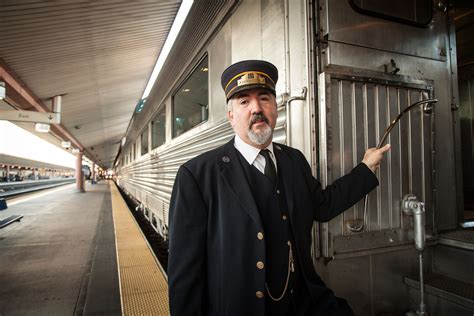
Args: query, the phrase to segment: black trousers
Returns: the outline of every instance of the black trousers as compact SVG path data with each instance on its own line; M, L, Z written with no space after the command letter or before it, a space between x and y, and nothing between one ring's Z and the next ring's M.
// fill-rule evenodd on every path
M311 298L307 296L303 298L293 299L295 298L290 298L290 303L287 315L299 315L297 316L309 315L320 316L318 315L331 316L354 316L354 312L349 305L346 300L335 296L331 293L326 296L322 298L317 302L312 302Z

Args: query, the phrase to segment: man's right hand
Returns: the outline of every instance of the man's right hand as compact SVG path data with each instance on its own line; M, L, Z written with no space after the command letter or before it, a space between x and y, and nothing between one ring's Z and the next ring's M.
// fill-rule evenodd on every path
M379 149L375 148L370 148L365 152L364 157L362 161L362 163L366 164L369 169L373 172L375 172L375 171L380 164L383 158L383 154L389 150L390 150L390 144L386 144L385 146Z

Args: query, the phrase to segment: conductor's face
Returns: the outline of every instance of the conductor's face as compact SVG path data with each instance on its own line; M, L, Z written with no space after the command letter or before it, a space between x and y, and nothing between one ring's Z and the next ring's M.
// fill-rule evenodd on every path
M277 118L277 109L275 97L272 93L264 89L257 88L243 91L234 95L229 102L228 117L235 132L243 141L257 148L266 148L271 142Z

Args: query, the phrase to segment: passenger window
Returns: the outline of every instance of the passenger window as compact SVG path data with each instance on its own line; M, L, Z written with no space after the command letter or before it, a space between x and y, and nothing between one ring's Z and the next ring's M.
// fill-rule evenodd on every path
M165 131L166 123L166 110L164 106L155 116L152 121L152 149L156 148L165 143L166 139L165 135L166 129Z
M144 154L148 153L148 126L141 135L141 155L146 155Z
M180 87L173 97L173 114L172 118L173 124L173 137L178 136L204 121L208 119L208 65L208 57L206 56L199 64L192 73Z
M399 0L395 1L391 0L349 0L349 2L356 11L360 13L374 16L402 23L422 27L426 26L431 22L433 14L432 4L432 0Z

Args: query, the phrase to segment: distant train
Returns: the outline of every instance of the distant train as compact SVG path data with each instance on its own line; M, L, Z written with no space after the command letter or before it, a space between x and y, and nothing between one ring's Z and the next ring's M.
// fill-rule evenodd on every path
M456 229L464 222L462 160L472 164L472 154L462 152L459 116L459 96L470 77L458 83L457 52L453 14L457 12L440 1L435 4L430 0L378 1L343 0L319 1L260 0L256 1L195 1L185 24L142 111L134 115L114 168L115 179L123 190L141 204L141 208L155 229L166 238L168 226L168 208L174 179L179 166L191 158L228 141L234 135L226 117L226 100L220 84L220 74L230 63L246 59L265 59L275 64L280 71L277 86L279 114L274 141L292 146L302 151L310 163L314 174L324 186L351 170L362 158L365 149L376 146L392 120L409 105L417 101L435 98L439 101L428 109L423 104L407 114L387 137L392 147L377 174L381 185L369 195L365 217L364 200L328 223L314 223L313 250L315 268L337 295L345 297L359 315L399 314L416 307L416 286L401 278L418 275L417 253L413 245L412 219L401 210L402 199L410 193L424 203L427 247L425 266L426 272L441 273L436 256L450 251L436 246L443 232ZM445 308L431 314L447 310L463 313L470 309L459 303L443 301ZM454 270L463 265L462 259L453 255L451 265ZM441 304L433 294L427 304ZM473 271L464 278L474 283ZM361 229L354 229L354 223L364 224ZM465 72L473 67L459 69Z

